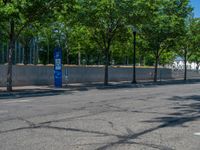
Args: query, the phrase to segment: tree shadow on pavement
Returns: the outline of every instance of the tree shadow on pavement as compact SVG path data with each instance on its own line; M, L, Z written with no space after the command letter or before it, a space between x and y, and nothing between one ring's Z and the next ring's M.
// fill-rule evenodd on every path
M169 100L178 101L188 101L189 100L200 101L200 95L193 95L189 96L174 96L171 98L169 98Z
M110 136L111 137L115 137L119 140L113 142L101 143L99 144L103 145L96 149L97 150L105 150L117 145L122 144L129 144L129 145L133 144L138 145L142 145L150 148L154 148L162 150L175 150L172 148L168 147L164 145L160 145L151 143L137 142L131 141L138 138L143 135L148 134L146 133L152 132L160 128L166 127L162 125L158 126L136 133L134 133L131 129L127 129L127 134L122 135L99 131L82 129L74 128L69 128L54 126L46 124L40 123L36 124L30 121L26 120L22 118L17 118L27 123L27 126L23 127L16 128L8 130L0 131L0 134L5 134L13 132L17 132L25 130L42 129L46 129L55 130L63 132L70 132L68 131L75 132L86 133L93 134L97 136L106 137ZM90 143L92 144L88 144L88 145L92 145L95 143ZM167 124L166 125L167 127Z
M175 96L171 98L168 99L179 103L179 105L177 106L173 106L172 108L178 111L181 115L193 113L198 113L196 114L200 113L200 102L199 104L200 99L200 95L192 95L188 96Z
M135 84L133 84L130 82L125 81L123 82L117 82L113 83L111 82L107 85L102 84L104 83L92 83L81 84L75 85L77 84L67 85L64 87L73 89L77 90L81 89L80 90L84 91L92 89L105 90L119 89L130 88L150 88L162 86L173 85L179 85L192 84L196 84L200 83L200 79L190 79L186 81L182 80L168 80L155 82L151 81L139 81Z
M192 95L188 96L175 96L171 98L168 99L170 100L174 100L172 101L181 102L176 105L178 106L172 106L171 109L173 109L177 112L170 113L166 115L168 116L160 117L159 117L149 120L143 122L146 122L152 123L155 122L162 123L164 127L165 123L169 127L179 126L186 127L184 124L192 121L199 120L200 118L200 102L199 104L200 99L200 95ZM181 103L182 102L184 103Z
M102 145L95 149L98 150L104 150L109 149L122 144L127 144L132 145L130 144L136 145L140 145L145 146L149 148L154 148L162 150L173 150L173 148L171 148L163 144L157 144L145 142L137 142L133 140L135 140L142 136L157 130L167 127L172 127L178 125L180 125L186 122L195 120L199 118L200 116L188 117L165 117L157 118L152 121L156 122L160 122L160 124L154 127L148 128L138 132L134 133L131 129L127 128L127 133L125 134L115 134L107 132L104 132L96 130L90 130L75 128L68 128L51 125L51 123L66 121L68 119L75 119L84 117L88 117L90 115L82 115L84 116L80 116L73 118L69 118L58 120L51 120L46 122L42 122L35 124L33 122L27 121L28 126L22 127L17 128L8 130L0 131L0 134L5 134L11 132L17 132L23 130L36 129L45 128L43 129L55 130L63 132L68 132L68 131L72 132L76 132L93 134L96 136L108 137L108 136L118 138L114 141L110 141L100 144ZM123 112L128 112L131 110L127 109L124 109L120 107L114 107L106 104L108 111L118 112L122 111ZM111 122L113 127L114 125L115 124ZM152 120L150 121L145 121L147 122L151 122ZM93 144L92 142L91 145Z
M27 122L30 126L22 127L5 131L0 131L0 134L2 134L10 132L14 132L23 130L34 129L42 128L61 131L65 132L67 131L78 132L96 134L102 136L113 136L118 138L116 139L118 140L105 143L96 150L105 150L113 147L120 144L137 144L144 145L149 147L154 148L165 150L173 150L173 148L167 147L163 145L150 144L146 143L141 143L133 142L132 140L136 139L143 135L145 135L154 131L167 127L184 126L185 123L193 121L200 119L200 105L199 103L200 99L200 95L192 95L188 96L175 96L168 99L177 102L181 102L176 105L174 105L170 108L174 110L177 112L173 113L167 114L162 117L152 118L154 119L143 121L144 122L149 123L156 122L160 124L158 125L135 133L129 129L127 130L127 134L121 135L104 132L98 131L86 130L74 128L67 128L49 125L47 125L53 122L65 121L67 119L55 120L36 124ZM65 94L66 91L61 91L57 90L59 91L46 91L42 93L43 95L47 96ZM107 109L116 112L114 111L121 112L119 111L126 112L130 112L130 110L128 109L123 109L119 107L113 106L111 106L107 104ZM189 103L181 103L186 101L188 100L192 101ZM68 95L72 93L72 91L67 91ZM84 116L78 116L81 117L86 117ZM88 89L83 89L86 90Z
M135 134L129 135L118 140L118 141L105 144L105 145L98 148L97 150L104 150L119 144L125 144L129 142L129 141L137 138L140 136L154 131L160 129L167 127L174 127L176 126L187 127L183 124L190 122L200 119L200 104L196 102L195 101L200 101L200 96L198 95L190 95L192 96L174 97L170 98L170 100L181 101L189 100L193 100L194 102L189 104L180 104L177 109L177 107L173 107L171 108L177 110L177 112L176 113L166 114L166 116L162 117L158 117L150 120L144 121L141 122L152 123L158 122L160 125L148 129ZM161 149L170 150L173 148L165 147L161 147L163 148L157 147L157 149Z

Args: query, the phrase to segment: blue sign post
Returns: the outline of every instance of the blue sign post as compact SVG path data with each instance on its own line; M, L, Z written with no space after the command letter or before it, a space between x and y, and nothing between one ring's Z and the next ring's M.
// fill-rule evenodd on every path
M55 48L54 51L54 86L57 88L61 88L62 86L62 49L60 48Z

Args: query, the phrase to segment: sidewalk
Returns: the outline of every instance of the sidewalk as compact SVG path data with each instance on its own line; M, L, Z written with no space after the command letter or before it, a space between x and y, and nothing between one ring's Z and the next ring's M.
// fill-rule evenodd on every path
M18 87L13 87L13 91L12 92L8 92L6 91L6 87L0 87L0 99L13 98L29 97L34 96L47 96L59 94L64 90L61 89L57 90L59 89L52 88L48 86L16 86Z
M109 84L105 86L103 83L76 83L65 85L64 84L62 88L55 88L53 85L49 86L23 86L13 87L13 91L12 92L8 92L6 91L6 87L0 87L0 99L9 98L19 98L23 97L40 96L51 96L61 94L65 94L69 93L73 91L87 91L93 89L108 89L127 88L139 88L155 86L160 86L176 84L192 84L199 83L200 81L200 79L191 79L186 81L180 80L168 80L155 82L149 81L138 81L138 83L137 84L133 84L129 81L117 82L109 82Z

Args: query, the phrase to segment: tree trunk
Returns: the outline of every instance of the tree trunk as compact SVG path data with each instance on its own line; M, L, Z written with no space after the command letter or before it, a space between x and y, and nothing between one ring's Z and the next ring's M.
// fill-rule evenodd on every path
M48 39L47 46L47 64L50 64L50 57L49 59L50 55L50 48L49 41Z
M28 63L28 58L29 60L28 54L29 46L28 48L28 43L26 43L24 47L24 65L27 65Z
M90 55L88 54L86 54L86 65L90 65Z
M5 48L3 44L2 51L2 63L5 63Z
M154 77L154 82L157 82L157 78L158 68L158 61L159 57L157 56L156 55L155 64Z
M0 52L1 58L0 63L3 63L3 43L0 42Z
M108 73L109 59L109 48L106 48L105 51L105 70L104 81L104 85L108 85Z
M96 65L100 65L100 54L98 54L96 60Z
M128 56L125 56L124 61L124 65L128 65L129 64L129 60Z
M184 53L184 81L188 80L187 79L187 50L185 50Z
M144 57L141 53L140 56L140 66L144 66Z
M79 50L78 55L78 65L81 65L81 54Z
M69 64L70 63L69 56L69 50L68 47L66 52L68 53L66 54L67 62L65 63Z
M11 19L10 23L10 27L9 42L8 57L8 63L7 78L7 91L10 92L12 91L12 62L14 47L15 42L14 27L14 21L15 20Z
M40 57L38 56L39 55L38 52L39 52L39 48L38 48L38 41L36 42L36 60L35 61L36 62L36 66L38 64L38 57ZM37 39L38 40L38 39Z

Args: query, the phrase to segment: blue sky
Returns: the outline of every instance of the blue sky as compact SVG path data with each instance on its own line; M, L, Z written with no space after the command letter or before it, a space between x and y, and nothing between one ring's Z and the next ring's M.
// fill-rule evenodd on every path
M191 0L191 4L194 8L194 17L200 17L200 0Z

